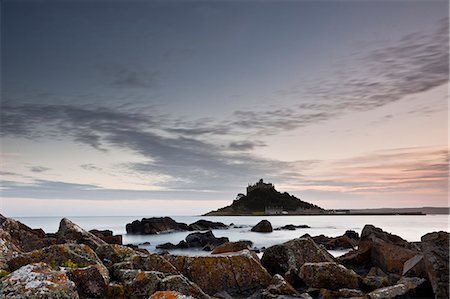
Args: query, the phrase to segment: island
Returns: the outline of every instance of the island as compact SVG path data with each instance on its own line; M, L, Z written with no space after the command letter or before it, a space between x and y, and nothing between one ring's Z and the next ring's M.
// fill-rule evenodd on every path
M252 215L256 216L265 215L287 215L320 214L326 213L327 211L316 205L303 201L296 197L285 192L283 193L277 191L272 183L266 183L262 178L258 182L252 185L249 184L246 190L246 194L239 193L231 205L209 212L203 216L245 216Z

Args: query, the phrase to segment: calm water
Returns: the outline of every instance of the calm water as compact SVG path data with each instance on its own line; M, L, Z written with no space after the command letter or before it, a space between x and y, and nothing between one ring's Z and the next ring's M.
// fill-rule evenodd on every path
M232 228L224 230L213 230L214 235L218 237L228 237L230 241L249 240L254 241L254 246L259 248L272 246L300 236L307 233L313 236L323 234L330 237L342 235L347 230L354 230L360 233L365 224L372 224L386 231L400 236L409 241L419 241L424 234L435 231L449 231L449 215L404 216L328 216L268 216L262 217L248 216L228 216L212 217L190 216L176 216L172 217L175 221L189 224L201 219L205 219L213 221L218 221L228 224L233 223L243 228ZM167 242L171 242L175 244L184 239L190 232L178 232L156 235L126 235L125 225L134 220L143 218L140 216L129 216L125 217L67 217L87 230L94 229L110 229L116 234L123 234L123 244L138 244L150 241L151 245L140 246L155 252L155 246ZM24 217L16 219L33 228L41 228L47 232L57 232L61 217ZM263 219L269 220L274 228L289 224L299 225L304 224L308 225L312 228L291 231L276 231L267 234L251 232L251 227ZM209 253L198 250L184 251L171 251L175 253L179 253L195 255ZM336 255L340 252L332 252Z

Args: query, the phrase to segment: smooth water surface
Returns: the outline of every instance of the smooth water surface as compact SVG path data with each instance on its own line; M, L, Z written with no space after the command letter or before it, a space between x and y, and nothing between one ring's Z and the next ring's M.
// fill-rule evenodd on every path
M218 216L213 217L191 216L176 216L172 217L175 221L189 224L201 219L205 219L213 221L219 221L228 224L233 223L241 228L231 228L223 230L213 230L215 237L228 237L230 241L251 240L257 248L267 247L299 237L307 233L313 236L322 234L330 237L342 235L347 230L354 230L360 233L365 224L372 224L386 231L400 236L409 241L419 241L424 234L435 231L449 231L449 215L429 215L421 216L415 215L369 216L327 215L325 216ZM110 229L116 234L123 234L123 244L133 244L137 245L148 241L151 245L142 245L140 246L154 252L156 245L168 242L176 244L192 232L177 232L154 235L126 235L125 224L144 217L138 216L115 217L67 217L71 220L87 230L96 229ZM41 228L46 232L57 232L61 217L24 217L16 219L33 228ZM271 233L261 233L251 232L250 228L263 219L269 220L274 228L288 224L301 225L306 224L312 228L298 229L294 231L275 231ZM210 254L199 250L176 250L171 253L198 255L196 254Z

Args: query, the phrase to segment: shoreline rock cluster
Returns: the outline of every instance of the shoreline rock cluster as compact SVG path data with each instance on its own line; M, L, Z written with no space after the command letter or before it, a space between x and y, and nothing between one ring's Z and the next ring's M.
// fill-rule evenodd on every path
M158 254L114 243L119 242L119 238L114 238L110 232L86 231L66 218L62 219L57 234L46 234L41 230L34 230L15 220L0 216L0 298L201 298L251 298L255 299L284 298L356 298L365 299L398 298L449 298L448 276L449 236L448 232L435 232L424 235L420 243L411 243L371 225L366 225L359 236L351 231L337 238L303 236L266 249L261 259L250 249L251 244L247 241L235 242L225 242L215 247L210 256L183 256L167 254ZM343 256L335 258L327 251L326 246L335 246L340 243L349 244L353 249ZM207 233L198 233L197 237L206 236Z

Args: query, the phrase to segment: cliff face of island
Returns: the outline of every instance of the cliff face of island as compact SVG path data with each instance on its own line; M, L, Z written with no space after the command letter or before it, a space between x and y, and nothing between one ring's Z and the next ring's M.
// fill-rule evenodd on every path
M204 215L211 216L236 215L262 215L297 214L323 213L325 210L313 204L303 201L296 197L291 195L286 192L282 193L276 190L273 184L269 183L265 183L262 179L254 185L249 185L247 188L247 194L238 194L236 200L230 205L208 213Z

